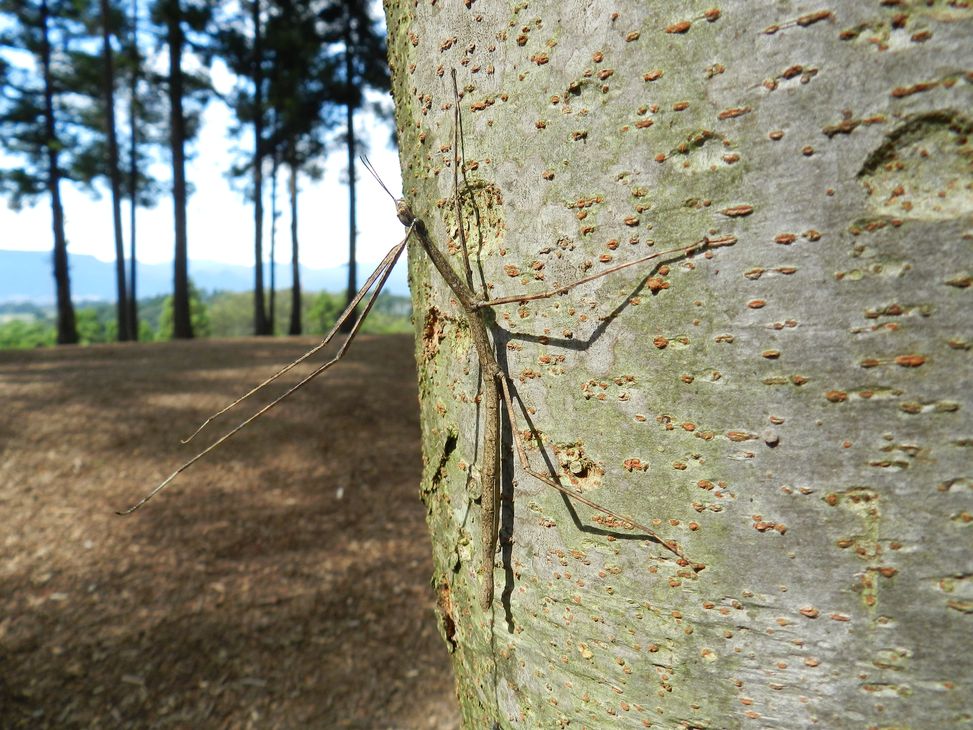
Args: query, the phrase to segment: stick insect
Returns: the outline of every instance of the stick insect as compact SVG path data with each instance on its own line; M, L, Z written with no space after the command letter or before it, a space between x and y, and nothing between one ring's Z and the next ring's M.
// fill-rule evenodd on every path
M498 543L500 494L501 408L506 412L518 461L524 472L571 499L612 518L628 529L638 530L674 554L682 566L690 566L698 572L706 566L691 561L677 543L664 537L646 525L612 511L562 483L556 473L545 474L532 467L517 422L509 377L498 363L490 333L491 324L486 312L488 308L561 296L576 287L622 270L665 257L682 255L730 244L733 240L712 240L704 238L690 244L657 251L542 292L495 298L481 297L475 290L467 242L461 218L461 202L459 192L459 168L463 165L462 144L462 123L455 69L452 74L454 96L453 179L455 214L464 270L462 279L440 248L433 241L427 224L415 214L407 201L391 194L365 156L361 158L363 164L394 202L397 217L406 229L404 237L386 255L321 342L240 397L206 419L183 443L188 443L215 420L240 404L327 346L338 332L342 324L365 299L365 307L336 355L217 439L177 469L135 504L116 514L127 515L139 509L166 487L182 472L335 364L343 357L375 302L394 266L410 240L417 241L455 297L463 311L479 363L485 424L480 475L482 488L481 509L481 555L479 597L482 608L488 610L494 599L494 561ZM539 448L543 451L540 437L534 432Z

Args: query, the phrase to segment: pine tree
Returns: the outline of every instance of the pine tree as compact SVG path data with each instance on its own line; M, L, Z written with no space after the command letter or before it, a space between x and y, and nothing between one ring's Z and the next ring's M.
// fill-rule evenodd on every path
M108 144L107 163L111 189L114 236L116 259L118 339L123 341L133 339L133 329L128 319L129 309L127 297L124 258L124 246L122 234L121 191L121 173L119 163L119 149L115 110L115 63L111 40L118 23L118 19L113 19L108 0L99 0L99 16L102 41L102 56L101 60L103 69L102 86L105 132Z
M187 74L182 67L184 54L187 50L206 51L205 47L193 42L192 35L205 32L211 13L211 4L203 2L193 3L176 0L157 0L152 7L152 21L161 29L168 56L168 70L166 86L169 103L169 136L172 172L172 189L174 212L174 278L173 301L173 338L191 338L193 334L189 302L187 208L188 190L185 171L186 145L195 135L198 125L193 110L187 111L187 103L191 106L204 103L209 88L205 78Z
M111 197L116 265L116 310L117 336L120 341L132 339L132 328L129 322L130 306L128 299L122 226L122 177L115 108L116 64L112 40L122 32L123 16L118 7L113 6L106 0L76 5L87 37L100 37L100 52L92 52L90 43L78 44L70 53L70 70L65 82L81 100L77 113L84 129L81 139L82 144L72 158L72 177L94 191L96 180L103 179L107 181Z
M266 80L270 58L266 52L264 39L267 9L263 0L250 0L233 9L237 11L222 17L216 34L217 50L228 67L240 81L230 99L230 106L237 118L238 126L233 132L241 136L245 128L253 134L253 150L244 163L233 167L230 173L236 177L248 176L250 185L246 193L254 206L254 334L259 335L271 334L270 321L267 317L263 279L263 230L264 226L263 189L264 165L269 153L265 129L267 125Z
M2 45L24 52L36 68L6 66L3 97L0 103L0 139L7 153L17 158L23 165L4 170L0 176L0 185L14 208L34 203L45 193L50 200L54 243L53 258L57 314L57 343L74 345L78 340L75 314L71 297L66 238L60 185L65 176L63 153L73 148L73 121L64 101L66 92L60 81L64 68L64 50L78 31L73 3L43 0L36 2L13 2L5 0L0 3L0 11L8 23L2 33Z
M292 281L289 334L298 336L303 330L298 229L299 209L299 179L302 175L311 179L318 179L322 173L320 162L326 151L325 136L334 125L332 99L334 94L336 70L333 59L327 54L313 4L305 1L277 0L268 19L265 44L271 62L267 98L269 106L275 110L268 139L269 153L289 172L287 185L290 215Z
M128 288L130 309L128 318L132 333L132 339L138 339L139 332L137 294L137 234L136 215L138 207L155 207L164 193L161 183L150 174L151 164L161 148L168 147L166 127L167 116L163 101L165 77L151 71L151 49L143 49L141 0L131 0L123 33L120 37L121 51L118 55L117 71L120 79L119 84L126 87L125 103L128 131L127 145L123 148L121 166L124 170L124 184L123 193L129 204L129 238L130 242ZM195 128L195 120L190 113L190 128ZM196 85L205 90L204 79Z
M137 234L136 215L138 207L155 207L164 193L161 183L150 174L153 160L161 148L168 147L166 127L167 116L163 101L165 78L151 71L151 49L143 49L142 34L141 0L131 0L125 25L119 38L121 49L117 55L119 86L125 86L125 114L128 127L127 142L121 152L121 166L124 171L123 194L129 205L129 239L130 243L128 280L129 310L128 320L133 340L138 339L139 325L137 294ZM190 127L196 123L190 115Z
M347 0L332 3L320 12L320 17L328 26L323 38L335 63L338 81L334 100L344 108L344 139L347 155L347 169L349 193L348 217L349 222L347 302L351 302L357 290L356 175L355 171L358 154L358 142L355 126L355 114L364 106L366 89L385 90L389 87L388 66L386 60L385 35L382 28L370 14L371 3L366 0ZM355 317L350 317L342 324L342 331L351 331Z
M131 0L129 20L130 28L126 58L128 66L129 160L127 180L127 190L130 207L130 218L129 222L130 234L129 310L128 319L132 341L139 339L139 322L137 292L137 233L136 216L139 187L138 183L140 166L138 165L139 145L138 121L139 99L138 90L141 71L141 58L139 38L139 0Z

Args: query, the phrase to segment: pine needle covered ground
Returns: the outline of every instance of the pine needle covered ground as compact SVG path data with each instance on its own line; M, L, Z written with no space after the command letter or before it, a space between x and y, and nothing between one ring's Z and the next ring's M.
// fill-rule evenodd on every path
M149 727L231 727L456 728L453 679L432 610L430 549L418 489L420 475L415 370L409 336L359 337L347 359L185 474L143 509L127 518L114 516L188 457L194 447L178 444L203 418L302 352L313 340L256 339L113 345L0 353L0 728Z

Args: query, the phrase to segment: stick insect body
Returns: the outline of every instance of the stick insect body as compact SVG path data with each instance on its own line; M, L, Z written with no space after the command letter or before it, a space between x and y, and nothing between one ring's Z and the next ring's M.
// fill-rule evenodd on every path
M343 322L368 295L365 307L338 353L180 467L132 507L117 514L127 515L138 509L169 484L176 476L341 359L371 308L410 238L416 239L456 298L464 312L479 363L482 381L485 428L480 478L482 488L481 509L481 558L479 596L482 608L489 609L494 599L494 563L499 531L501 402L509 420L518 461L523 471L566 496L614 519L627 528L638 530L674 554L681 565L688 565L698 572L706 566L689 560L678 543L666 539L645 525L607 509L561 483L556 474L545 474L534 469L531 465L519 430L509 380L497 360L490 334L491 325L486 309L505 304L526 302L562 295L577 286L621 270L667 256L675 256L734 243L734 239L703 239L690 244L656 252L612 267L544 292L489 299L479 297L475 292L461 215L457 171L463 160L457 155L461 143L459 99L454 70L453 79L456 102L454 122L454 191L457 220L466 281L457 274L441 249L435 245L423 220L415 215L406 200L396 198L382 182L365 157L361 161L395 202L397 216L407 230L403 239L391 249L339 318L334 327L318 345L206 420L184 443L188 442L211 422L325 347L334 337Z

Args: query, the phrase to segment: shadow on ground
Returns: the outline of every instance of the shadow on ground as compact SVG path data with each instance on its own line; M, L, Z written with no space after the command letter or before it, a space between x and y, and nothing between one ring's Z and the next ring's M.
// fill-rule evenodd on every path
M210 728L457 728L452 676L432 611L431 558L418 491L420 467L414 360L408 336L360 337L346 360L187 473L141 511L125 519L114 515L193 453L177 441L207 415L303 351L311 340L240 340L0 352L0 515L0 728L149 727Z

